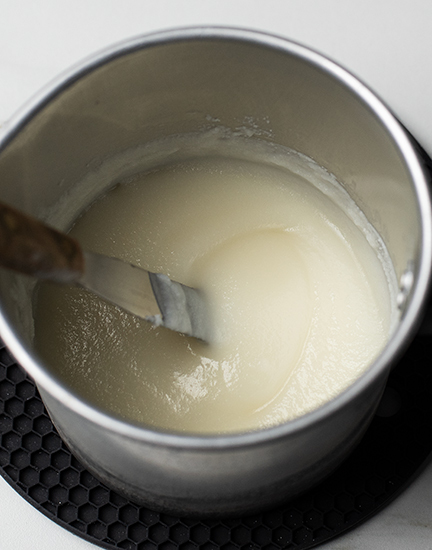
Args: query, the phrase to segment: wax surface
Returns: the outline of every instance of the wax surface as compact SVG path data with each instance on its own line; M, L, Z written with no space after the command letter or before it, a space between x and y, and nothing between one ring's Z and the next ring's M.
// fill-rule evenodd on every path
M138 423L167 430L200 433L237 432L271 426L306 413L337 395L364 371L386 343L391 325L392 310L388 278L381 262L365 236L369 228L357 226L346 213L350 208L335 202L310 182L286 169L242 160L212 157L194 159L136 176L130 181L119 184L87 209L70 231L87 249L121 258L205 291L215 332L209 345L144 322L81 290L45 284L38 291L35 312L35 342L40 354L77 393L103 409Z

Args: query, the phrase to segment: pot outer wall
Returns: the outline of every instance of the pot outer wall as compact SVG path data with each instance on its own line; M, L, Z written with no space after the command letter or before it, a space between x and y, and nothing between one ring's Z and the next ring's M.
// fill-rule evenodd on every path
M385 385L386 376L382 375L381 379L339 410L302 430L267 441L251 443L233 447L227 443L208 449L203 445L192 448L148 442L107 430L77 414L42 390L41 395L53 421L62 438L79 461L97 478L134 502L145 505L152 509L182 516L230 516L253 512L276 505L310 488L332 472L360 441L372 418Z

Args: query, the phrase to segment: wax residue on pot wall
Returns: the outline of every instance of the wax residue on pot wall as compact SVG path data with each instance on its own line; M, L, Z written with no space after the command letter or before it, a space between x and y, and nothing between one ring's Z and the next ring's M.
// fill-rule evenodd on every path
M274 151L271 164L215 155L202 155L138 174L119 183L83 213L70 232L88 249L122 258L207 292L215 329L213 341L208 345L139 320L81 290L45 285L39 289L35 317L35 341L40 354L77 393L102 408L132 421L172 431L211 433L241 431L274 425L306 413L340 393L363 372L386 343L395 318L394 281L390 263L380 240L352 201L325 171L313 166L309 159L291 155L290 167L276 165Z

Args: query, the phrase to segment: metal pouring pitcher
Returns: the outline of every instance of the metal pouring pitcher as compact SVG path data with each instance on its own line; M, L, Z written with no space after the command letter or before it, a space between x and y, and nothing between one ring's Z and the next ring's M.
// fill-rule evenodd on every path
M68 193L94 166L116 153L167 136L200 130L204 125L221 124L233 130L251 118L272 133L263 133L264 139L301 151L337 176L381 236L391 256L400 285L399 300L401 318L386 348L355 383L333 400L303 417L266 430L223 436L192 436L160 432L117 419L76 395L36 354L32 340L32 292L24 277L4 271L0 272L0 335L18 361L35 381L56 428L79 460L99 479L134 501L162 510L191 515L240 514L275 504L306 489L326 476L346 457L363 435L379 402L390 369L412 337L422 314L431 274L431 203L421 162L404 129L376 96L347 71L315 52L283 39L245 30L221 28L180 29L136 38L94 55L53 82L0 131L0 199L41 218L60 201L67 201ZM90 199L94 190L88 188L86 196Z

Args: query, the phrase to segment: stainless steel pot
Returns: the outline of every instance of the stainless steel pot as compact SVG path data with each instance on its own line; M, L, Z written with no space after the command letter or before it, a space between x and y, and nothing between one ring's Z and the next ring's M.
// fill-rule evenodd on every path
M0 198L39 217L65 196L97 162L128 148L169 135L195 131L215 123L234 129L252 120L256 127L262 126L261 138L291 147L313 158L339 178L381 235L389 251L402 288L399 295L401 319L387 347L358 381L335 399L310 414L270 429L237 435L204 437L162 433L126 423L100 411L71 391L36 354L32 345L31 289L24 278L4 271L0 275L0 333L8 347L36 382L50 414L62 437L83 464L105 483L138 502L182 514L236 514L274 504L311 486L335 468L361 438L379 401L390 367L409 341L421 316L431 272L431 204L421 163L406 134L387 108L359 81L337 65L314 52L283 39L244 30L212 28L199 28L169 31L128 41L93 56L55 81L4 127L0 136Z

